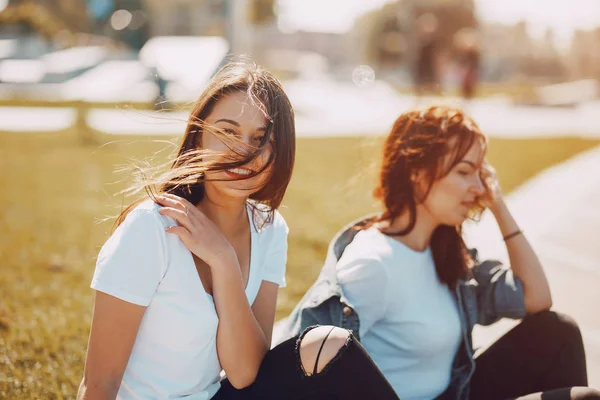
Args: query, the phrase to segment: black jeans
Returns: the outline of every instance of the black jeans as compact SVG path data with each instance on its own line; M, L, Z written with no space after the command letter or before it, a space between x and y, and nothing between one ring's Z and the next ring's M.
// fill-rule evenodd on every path
M396 393L367 353L357 340L351 334L346 344L330 362L319 373L307 376L302 367L299 352L299 343L310 327L299 336L286 341L269 351L262 363L256 381L249 387L238 391L226 380L222 382L221 389L212 400L284 400L359 399L398 400Z
M471 381L471 400L515 399L530 400L600 400L600 392L587 388L587 375L584 349L580 331L575 322L563 315L548 311L525 317L522 322L496 342L476 359L476 369ZM352 336L334 359L319 374L308 376L303 371L299 355L299 344L307 329L301 336L287 340L273 349L266 355L254 384L244 390L236 390L226 379L222 384L222 388L212 400L224 400L287 399L292 400L319 399L399 399L393 389L361 345Z
M553 312L546 311L525 317L523 321L476 358L476 369L471 382L471 399L483 399L488 400L521 398L529 400L539 399L548 400L576 400L600 399L600 392L588 388L585 354L581 334L577 324L567 316Z

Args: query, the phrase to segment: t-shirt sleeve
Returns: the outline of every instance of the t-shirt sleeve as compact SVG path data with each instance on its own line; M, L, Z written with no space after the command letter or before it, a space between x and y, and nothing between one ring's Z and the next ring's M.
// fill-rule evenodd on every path
M276 213L270 241L263 273L263 280L275 283L279 285L279 287L286 287L286 281L285 277L286 269L288 243L287 241L289 230L282 216L278 213Z
M361 338L371 329L375 323L384 317L387 303L388 275L380 258L375 254L365 254L364 248L353 248L352 243L345 251L336 266L338 282L341 286L343 294L360 317L359 334Z
M129 213L125 219L103 246L100 251L91 285L92 288L131 303L143 306L149 305L156 290L166 271L165 233L159 215L155 215L153 211L144 209L135 209Z

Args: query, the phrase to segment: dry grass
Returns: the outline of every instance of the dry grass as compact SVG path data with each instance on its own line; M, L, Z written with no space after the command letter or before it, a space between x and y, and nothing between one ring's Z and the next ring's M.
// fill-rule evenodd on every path
M81 377L90 322L93 293L89 286L97 251L105 240L112 221L97 222L117 212L124 199L112 195L125 186L125 182L110 184L120 179L112 173L117 165L129 163L131 158L143 158L165 148L165 143L150 143L142 140L117 142L104 146L82 146L72 132L35 135L0 134L0 260L0 398L21 399L50 399L73 398ZM376 209L370 197L374 168L369 167L378 156L381 138L338 138L334 139L303 139L298 141L297 167L282 210L291 229L288 271L288 288L281 292L278 317L287 314L316 276L323 260L328 242L336 230L349 220ZM502 184L507 192L539 171L600 142L573 138L536 140L492 140L489 157L498 170ZM154 158L159 162L167 159L164 151Z

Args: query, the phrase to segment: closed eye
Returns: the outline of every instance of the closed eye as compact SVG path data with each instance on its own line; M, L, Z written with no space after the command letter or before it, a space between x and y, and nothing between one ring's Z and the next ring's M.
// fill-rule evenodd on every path
M223 128L222 131L228 134L236 136L238 135L237 131L234 130L229 128Z

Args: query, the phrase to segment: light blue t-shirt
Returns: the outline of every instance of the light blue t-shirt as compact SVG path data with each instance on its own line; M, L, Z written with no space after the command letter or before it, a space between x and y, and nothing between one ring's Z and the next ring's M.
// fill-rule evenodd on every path
M343 293L354 306L360 320L360 335L362 344L386 377L402 400L432 399L444 392L450 381L451 366L461 340L461 328L458 307L450 290L438 280L431 251L417 252L391 237L382 234L376 227L358 233L347 247L337 265L337 274Z

